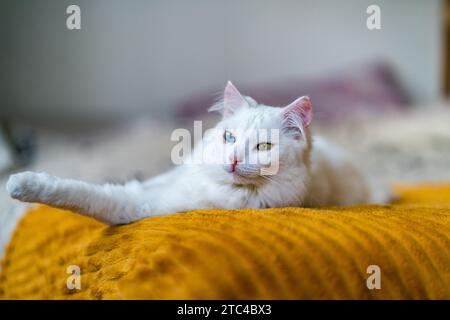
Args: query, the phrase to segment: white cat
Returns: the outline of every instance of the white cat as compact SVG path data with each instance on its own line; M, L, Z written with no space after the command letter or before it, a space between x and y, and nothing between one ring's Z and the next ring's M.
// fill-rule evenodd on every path
M261 105L251 98L242 96L230 81L225 88L223 101L209 109L222 112L223 117L213 130L205 134L201 146L196 147L186 163L143 183L133 181L123 185L95 185L80 181L56 178L45 173L25 172L11 175L7 184L7 190L13 198L28 202L37 202L87 215L109 224L124 224L152 216L199 209L227 209L347 205L359 203L378 202L365 178L337 148L316 137L312 140L309 126L312 119L312 107L309 97L300 97L289 105L282 108ZM256 141L254 132L263 132L268 130L279 134L257 134Z

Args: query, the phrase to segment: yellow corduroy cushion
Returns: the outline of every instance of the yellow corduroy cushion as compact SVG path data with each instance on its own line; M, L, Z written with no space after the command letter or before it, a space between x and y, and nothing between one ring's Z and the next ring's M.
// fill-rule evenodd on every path
M450 185L412 187L398 187L400 197L395 204L387 206L360 206L319 209L289 208L233 211L203 210L146 219L129 225L109 227L88 218L43 206L33 209L20 221L3 260L0 281L0 299L114 299L118 298L207 299L394 299L429 298L450 299ZM368 265L379 265L381 272L381 289L369 290L366 285ZM81 290L66 288L68 265L78 265L81 271Z

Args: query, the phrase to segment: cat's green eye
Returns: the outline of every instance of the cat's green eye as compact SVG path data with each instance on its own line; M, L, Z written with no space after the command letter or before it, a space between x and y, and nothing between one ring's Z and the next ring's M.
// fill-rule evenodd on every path
M257 146L257 150L260 151L269 151L271 149L272 145L271 143L259 143Z
M235 143L236 139L231 132L230 132L226 130L225 131L223 136L224 142L229 143Z

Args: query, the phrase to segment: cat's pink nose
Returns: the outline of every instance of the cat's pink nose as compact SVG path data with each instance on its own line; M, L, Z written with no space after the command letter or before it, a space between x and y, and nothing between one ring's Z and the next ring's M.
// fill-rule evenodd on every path
M231 171L234 172L238 161L237 158L238 157L234 154L230 154L229 158L231 162Z

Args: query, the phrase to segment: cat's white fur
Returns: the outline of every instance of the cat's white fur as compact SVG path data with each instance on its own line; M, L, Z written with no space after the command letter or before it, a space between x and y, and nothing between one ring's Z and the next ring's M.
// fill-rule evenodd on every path
M124 224L148 217L198 209L226 209L344 205L360 203L379 202L384 200L376 197L364 176L338 148L317 137L312 138L309 127L312 117L312 109L310 99L303 96L282 109L259 104L251 98L242 96L232 84L228 82L222 103L216 105L211 109L222 112L223 118L216 126L216 130L206 133L202 142L202 148L196 147L186 163L143 183L133 181L123 185L95 185L80 181L57 178L44 173L25 172L11 175L7 184L7 190L13 198L26 202L37 202L87 215L109 224ZM248 146L251 131L262 129L275 129L280 131L278 142L273 143L271 152L258 150L254 145ZM278 169L274 175L261 174L261 169L275 165ZM224 130L232 132L236 140L232 143L223 141ZM257 154L261 161L253 165L245 162L253 154ZM223 153L229 158L229 162L222 160Z

